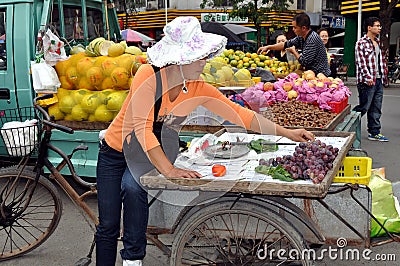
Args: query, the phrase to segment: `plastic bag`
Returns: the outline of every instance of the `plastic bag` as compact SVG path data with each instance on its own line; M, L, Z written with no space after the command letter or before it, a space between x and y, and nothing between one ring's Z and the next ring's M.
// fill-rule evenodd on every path
M38 139L38 133L37 122L36 118L31 120L27 120L23 122L17 121L13 121L5 123L1 129L1 133L9 155L18 157L27 155L32 152L35 147Z
M42 60L42 62L38 63L34 62L36 61L31 61L32 78L34 90L38 93L56 93L58 88L61 86L57 73L54 68Z
M400 233L400 219L398 202L397 198L393 195L393 191L391 182L385 178L384 167L379 169L373 169L372 172L370 181L368 185L372 192L372 211L373 215L377 218L379 222L383 224L386 229L391 233ZM375 237L384 236L386 233L381 227L380 225L376 223L374 219L372 219L371 224L371 237Z
M53 66L59 61L68 59L67 58L66 53L64 47L64 42L60 41L58 37L54 34L52 32L49 28L45 34L43 38L43 44L44 56L45 60L49 65Z
M261 77L261 81L264 82L275 82L276 80L276 79L273 74L269 71L265 69L258 67L257 67L255 72L254 75L254 76Z

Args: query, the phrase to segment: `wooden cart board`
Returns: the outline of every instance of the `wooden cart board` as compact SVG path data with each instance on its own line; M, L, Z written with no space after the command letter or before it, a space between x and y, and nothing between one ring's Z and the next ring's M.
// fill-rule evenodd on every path
M227 128L232 127L232 125L219 125L215 126L207 125L184 125L181 129L180 133L181 132L206 133L214 133L224 128ZM310 131L334 131L337 125L341 123L344 119L351 111L351 106L347 104L347 107L340 113L335 116L335 118L330 121L325 127L321 128L304 128ZM303 128L305 127L291 127L285 126L285 128L294 129Z
M74 129L75 130L100 130L107 129L110 124L110 122L106 122L88 121L71 121L63 120L59 120L55 123Z
M284 196L319 198L325 197L331 184L341 165L355 138L355 133L345 132L330 132L314 131L315 136L326 137L348 137L346 141L342 147L333 163L333 168L328 171L323 181L319 184L308 183L284 182L279 181L273 182L252 181L207 179L171 178L167 178L160 174L155 169L141 177L141 183L150 189L185 190L194 190L203 191L247 193L261 195ZM223 129L214 134L218 136L227 131Z

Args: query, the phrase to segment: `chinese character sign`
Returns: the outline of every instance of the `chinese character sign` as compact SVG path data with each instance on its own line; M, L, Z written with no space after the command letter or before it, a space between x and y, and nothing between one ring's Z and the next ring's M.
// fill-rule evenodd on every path
M227 13L202 13L201 16L201 22L209 22L214 21L212 22L227 23L248 23L248 18L232 17Z
M344 29L345 27L345 17L339 16L322 16L322 18L321 27L330 28L337 28Z

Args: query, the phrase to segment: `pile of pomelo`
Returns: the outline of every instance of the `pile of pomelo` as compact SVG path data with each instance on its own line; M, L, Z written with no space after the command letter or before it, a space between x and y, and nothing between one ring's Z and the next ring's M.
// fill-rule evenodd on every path
M225 62L233 67L240 69L245 68L253 68L260 67L270 71L274 74L282 74L286 75L299 69L301 66L297 60L288 62L281 62L275 58L272 58L266 55L262 54L252 53L240 51L241 50L226 49L221 55Z
M233 67L224 60L224 57L218 56L207 61L207 62L200 77L207 82L215 86L222 86L226 87L239 86L248 87L253 85L254 83L252 79L251 74L247 69L243 68L236 71L233 70Z
M49 106L49 114L54 116L55 120L91 121L110 122L119 111L128 93L132 79L140 65L146 62L146 56L138 47L126 47L126 44L109 42L99 38L92 41L86 49L86 51L71 55L67 60L58 62L55 66L61 85L57 92L58 103ZM97 54L107 54L97 56Z
M89 121L108 122L112 121L121 108L127 95L130 90L118 90L108 89L100 91L91 91L86 89L72 90L67 90L59 87L58 92L58 102L48 107L48 111L49 115L53 116L55 120L80 121Z

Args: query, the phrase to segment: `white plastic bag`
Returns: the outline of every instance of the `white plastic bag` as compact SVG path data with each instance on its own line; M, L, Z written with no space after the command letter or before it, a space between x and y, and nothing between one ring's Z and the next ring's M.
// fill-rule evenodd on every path
M19 157L27 155L32 152L37 142L38 134L37 122L36 118L31 120L27 120L23 122L15 121L4 123L1 129L1 134L7 149L8 154L11 156Z
M67 59L66 53L64 47L64 42L60 41L58 37L54 34L52 32L49 28L43 37L43 44L44 56L45 60L49 65L53 66L59 61Z
M57 73L54 68L42 60L42 62L38 63L34 62L36 61L31 61L32 79L35 92L40 93L56 93L58 88L61 86Z

